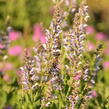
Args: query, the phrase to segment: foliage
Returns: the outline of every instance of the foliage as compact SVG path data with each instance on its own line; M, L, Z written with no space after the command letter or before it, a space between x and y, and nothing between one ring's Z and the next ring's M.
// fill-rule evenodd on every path
M89 7L91 17L89 23L93 24L95 27L91 26L87 26L87 21L89 20L88 7L86 0L70 0L52 0L55 2L53 3L49 0L10 0L8 1L4 0L0 0L0 65L0 108L7 109L7 108L18 109L83 109L109 109L109 79L108 75L109 69L109 61L108 63L109 55L109 48L108 39L106 27L108 28L107 24L105 24L106 20L105 21L101 19L102 23L99 27L100 20L96 19L95 11L98 12L99 8L96 7L93 9L93 0L91 1L87 0ZM107 4L105 0L104 4ZM98 10L94 10L95 8ZM51 20L52 14L53 16Z

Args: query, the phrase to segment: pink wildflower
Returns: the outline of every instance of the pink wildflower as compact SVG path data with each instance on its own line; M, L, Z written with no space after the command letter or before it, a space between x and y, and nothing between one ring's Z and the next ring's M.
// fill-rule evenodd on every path
M41 43L44 43L42 44L46 43L46 40L44 34L42 34L40 38Z
M33 42L34 40L36 42L40 40L42 44L43 43L46 43L45 35L42 30L42 27L38 24L37 23L34 27Z
M71 5L70 4L70 1L69 0L65 0L66 7L67 6Z
M88 26L87 25L86 30L88 34L93 34L95 31L94 27L90 26Z
M95 46L92 42L88 42L87 47L88 45L88 50L90 51L95 50L96 47Z
M98 96L96 91L94 89L92 92L92 97L94 97L94 98Z
M74 80L79 80L81 78L81 74L78 74L74 76Z
M100 40L104 40L106 37L107 36L103 33L101 32L96 34L96 39Z
M11 70L13 69L13 65L10 63L6 63L4 70L6 71Z
M5 72L13 69L13 64L9 63L7 63L3 64L0 68L0 71ZM5 66L5 67L4 68L4 66Z
M104 69L108 69L109 67L109 61L107 61L103 63L103 65Z
M4 45L2 44L0 44L0 49L3 49L4 47Z
M22 47L20 46L15 46L11 48L9 48L8 53L13 56L17 56L21 54L22 50Z
M20 37L20 33L18 32L13 31L9 33L9 38L11 41L15 41L16 40Z
M19 76L23 73L19 70L17 70L16 74Z

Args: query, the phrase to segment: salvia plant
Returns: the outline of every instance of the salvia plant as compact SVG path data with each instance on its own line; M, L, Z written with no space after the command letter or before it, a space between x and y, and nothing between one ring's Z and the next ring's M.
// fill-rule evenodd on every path
M0 56L2 61L3 57L7 57L5 55L5 53L8 47L8 42L9 44L8 40L9 42L8 37L5 32L1 31L0 34L1 35L0 40Z
M9 47L10 42L9 38L9 34L12 30L11 26L9 26L10 24L10 19L8 15L6 19L4 26L5 24L5 29L4 30L0 30L0 61L5 61L6 60L8 56L6 55L7 53L7 51Z
M52 0L55 5L54 14L49 29L45 30L46 39L46 43L42 44L41 42L37 42L37 46L33 48L33 53L30 53L28 49L25 50L24 59L24 66L20 67L21 75L19 79L19 82L21 86L21 91L19 91L18 96L18 103L16 103L16 108L21 109L87 109L89 101L93 98L92 93L93 93L93 89L96 82L97 76L98 71L101 69L100 64L102 60L102 55L101 53L102 45L98 45L97 50L96 48L95 52L91 53L87 50L86 42L87 42L86 36L87 36L86 32L87 22L89 18L88 10L88 6L85 0L82 1L78 9L75 5L72 5L71 10L70 8L71 13L65 12L64 12L62 8L62 4L65 0ZM72 27L65 30L64 31L66 24L67 26L67 20L66 20L69 15L67 14L73 14L72 22L73 26Z

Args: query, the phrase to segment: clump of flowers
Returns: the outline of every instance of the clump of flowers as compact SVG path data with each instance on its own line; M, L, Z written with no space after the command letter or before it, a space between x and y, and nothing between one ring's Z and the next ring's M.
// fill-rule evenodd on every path
M94 96L93 93L93 88L95 84L98 71L100 70L100 64L102 60L102 57L101 52L102 46L100 44L94 53L92 55L86 48L86 30L87 24L86 24L89 17L88 12L88 7L85 0L81 3L79 8L77 12L76 11L75 16L73 19L72 17L73 25L71 28L66 31L63 30L63 24L65 20L64 12L61 7L63 0L59 1L53 0L55 4L55 8L54 15L53 19L50 25L50 28L45 31L46 39L46 43L40 43L42 42L37 43L37 46L33 48L34 53L29 54L27 50L25 53L25 62L24 66L20 68L21 72L21 77L20 81L22 86L23 92L24 92L20 100L21 105L18 105L18 107L24 109L28 108L35 109L33 108L48 109L54 109L52 108L59 109L86 109L88 105L88 101Z
M6 54L8 53L6 53L8 49L10 41L9 36L9 35L12 30L13 29L9 26L10 22L10 19L8 15L5 22L5 30L0 30L0 59L1 61L6 60L8 56Z
M0 31L0 56L2 61L3 57L5 58L7 56L5 54L8 48L9 44L9 39L8 34L4 33L6 32Z

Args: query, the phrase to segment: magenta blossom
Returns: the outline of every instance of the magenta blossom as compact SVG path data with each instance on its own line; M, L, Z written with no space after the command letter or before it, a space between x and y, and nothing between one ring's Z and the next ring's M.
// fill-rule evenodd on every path
M94 97L94 98L98 96L97 92L94 90L92 92L92 97Z
M0 44L0 49L3 49L4 47L4 45L2 44Z
M13 69L13 64L9 63L6 63L4 70L7 71L8 71Z
M103 63L104 70L105 69L109 69L109 61L107 61Z
M74 80L79 80L81 78L81 74L77 74L74 76Z
M46 40L45 35L40 24L36 24L34 27L33 42L34 40L36 42L40 40L42 44L43 43L46 43Z
M15 41L16 40L20 37L20 33L15 31L13 31L9 33L9 38L11 41Z
M11 48L9 48L8 53L13 56L17 56L21 54L22 50L22 47L20 46L15 46Z
M0 67L0 71L5 72L13 69L13 64L9 63L4 63L4 65ZM5 67L4 68L4 66L5 66Z
M96 47L95 46L92 42L88 42L87 47L88 45L88 50L90 51L95 50Z
M86 28L86 32L89 34L93 34L95 31L94 27L90 26L87 26Z
M107 36L103 33L101 32L96 34L96 39L100 40L104 40L106 37Z
M16 74L19 76L23 73L19 70L17 70Z

